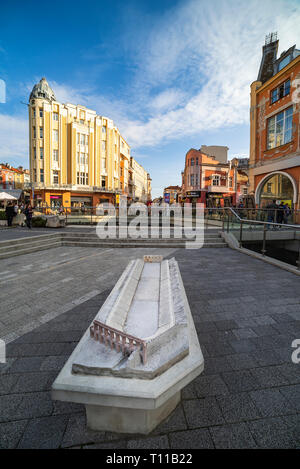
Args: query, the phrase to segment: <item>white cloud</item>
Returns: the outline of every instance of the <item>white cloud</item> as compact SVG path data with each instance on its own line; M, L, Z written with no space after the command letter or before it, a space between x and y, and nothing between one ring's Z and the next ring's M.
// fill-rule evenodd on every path
M148 146L155 146L164 141L196 134L205 130L220 129L225 126L249 123L249 99L250 83L256 79L261 56L261 49L266 33L278 30L281 51L296 43L300 46L300 6L298 1L275 0L250 0L247 4L244 0L204 2L197 0L192 0L169 13L153 28L147 45L143 41L143 50L138 50L137 57L139 70L136 79L143 87L160 85L166 89L157 97L157 102L163 106L156 109L156 115L152 112L148 119L132 119L122 120L120 127L133 147ZM182 96L191 94L182 105L182 100L177 101L181 106L176 106L176 97L171 91L175 83L177 93ZM180 83L183 89L177 89Z

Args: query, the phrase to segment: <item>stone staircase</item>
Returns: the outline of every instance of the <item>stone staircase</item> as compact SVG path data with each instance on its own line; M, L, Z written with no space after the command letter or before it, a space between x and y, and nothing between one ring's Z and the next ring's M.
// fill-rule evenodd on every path
M158 248L186 248L186 240L170 238L166 239L99 239L96 233L70 232L61 232L50 234L16 239L12 240L0 241L0 259L21 255L62 246L80 247L119 248L135 248L139 247ZM220 248L227 247L227 243L223 239L219 233L211 233L205 232L203 248Z

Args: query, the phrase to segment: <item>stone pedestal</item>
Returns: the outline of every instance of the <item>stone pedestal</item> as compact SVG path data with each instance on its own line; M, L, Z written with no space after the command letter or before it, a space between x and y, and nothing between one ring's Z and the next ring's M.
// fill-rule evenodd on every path
M103 335L105 344L92 336L89 327L52 385L52 399L84 404L86 408L87 426L93 430L123 433L138 433L147 434L168 417L180 401L181 390L197 377L204 370L204 361L178 266L175 260L165 261L158 259L159 265L152 263L145 268L140 261L132 261L125 270L96 316L96 324L99 319L103 330L109 324L111 335ZM114 345L116 330L121 333L122 328L130 328L130 334L142 332L142 339L147 343L147 359L141 357L139 348L126 355ZM147 339L147 333L152 335ZM94 320L92 328L96 326ZM156 322L156 328L152 325Z
M174 410L181 400L181 392L178 392L159 407L154 409L136 409L132 408L99 406L91 405L86 405L87 427L92 430L101 431L108 431L122 433L136 433L147 434L153 430L160 423Z

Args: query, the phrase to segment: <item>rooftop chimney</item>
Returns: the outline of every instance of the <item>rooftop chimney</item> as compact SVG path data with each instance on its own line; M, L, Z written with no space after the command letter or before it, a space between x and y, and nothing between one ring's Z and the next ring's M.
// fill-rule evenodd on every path
M277 38L277 32L273 32L266 35L265 40L265 44L262 49L262 58L259 72L257 80L263 83L265 82L274 75L274 66L277 56L278 47L279 41Z

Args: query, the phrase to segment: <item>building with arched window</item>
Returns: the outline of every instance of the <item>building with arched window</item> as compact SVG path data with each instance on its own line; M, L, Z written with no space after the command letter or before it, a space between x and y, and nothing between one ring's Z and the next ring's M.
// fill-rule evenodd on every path
M263 49L262 58L257 80L251 86L250 131L250 164L249 175L250 189L255 195L255 200L258 207L264 207L275 198L278 204L283 201L292 208L300 209L300 78L300 50L296 49L295 45L285 51L277 58L278 46L277 34L268 35Z

